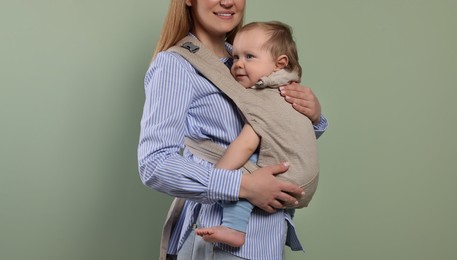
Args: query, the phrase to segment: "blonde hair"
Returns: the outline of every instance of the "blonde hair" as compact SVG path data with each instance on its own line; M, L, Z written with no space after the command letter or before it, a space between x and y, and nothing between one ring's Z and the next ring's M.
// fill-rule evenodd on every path
M298 53L295 41L294 41L292 33L292 28L288 25L278 21L271 21L269 22L254 22L247 24L240 29L239 32L247 31L254 29L260 29L266 32L270 36L267 42L264 43L263 47L270 51L271 55L275 58L279 57L281 55L286 55L289 60L288 64L285 69L291 71L295 70L301 78L302 69L299 63L298 58Z
M194 24L193 19L191 12L191 7L186 5L186 0L171 0L170 3L168 13L165 19L162 30L153 55L153 59L160 52L166 50L172 46L174 46L178 41L187 36L189 32L193 29ZM242 18L239 25L238 25L231 31L227 33L226 38L226 42L232 43L236 33L237 33L242 26L244 17Z

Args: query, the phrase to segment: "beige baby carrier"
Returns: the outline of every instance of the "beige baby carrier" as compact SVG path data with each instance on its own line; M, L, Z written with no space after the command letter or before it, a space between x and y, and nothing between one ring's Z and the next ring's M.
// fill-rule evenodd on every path
M179 54L194 66L197 70L230 98L237 106L247 122L261 138L259 149L259 157L256 165L248 161L243 168L245 172L251 172L260 167L274 165L286 161L290 163L289 170L285 173L276 176L277 178L294 183L304 189L305 194L299 201L297 208L307 207L314 194L318 183L319 167L317 145L314 129L310 120L295 110L279 94L277 88L269 88L261 89L255 88L247 89L241 86L232 76L229 69L209 50L204 47L195 37L187 36L168 50ZM186 138L186 145L194 155L215 164L223 154L226 149L209 140L194 140ZM161 254L161 259L165 259L170 232L182 209L185 199L175 199L169 211L162 235Z

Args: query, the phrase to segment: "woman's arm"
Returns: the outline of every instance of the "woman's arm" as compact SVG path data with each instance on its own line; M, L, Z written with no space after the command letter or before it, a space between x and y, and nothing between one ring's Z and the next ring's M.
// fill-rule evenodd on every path
M209 163L198 163L180 155L180 151L184 145L184 137L188 130L187 121L190 109L193 105L195 95L193 85L195 81L196 72L185 60L176 54L166 53L160 53L148 71L145 78L145 101L141 125L140 139L138 149L138 159L140 176L142 181L146 186L176 197L182 197L202 203L213 203L219 200L233 201L238 199L242 174L241 170L231 171L220 169L216 169Z

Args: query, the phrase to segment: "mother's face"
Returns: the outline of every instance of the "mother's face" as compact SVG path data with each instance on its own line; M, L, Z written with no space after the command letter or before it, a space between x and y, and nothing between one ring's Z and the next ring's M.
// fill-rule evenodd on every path
M235 28L242 20L244 14L245 4L245 0L186 0L186 5L191 7L192 16L194 21L193 33L200 37L204 34L208 37L217 37L224 36Z

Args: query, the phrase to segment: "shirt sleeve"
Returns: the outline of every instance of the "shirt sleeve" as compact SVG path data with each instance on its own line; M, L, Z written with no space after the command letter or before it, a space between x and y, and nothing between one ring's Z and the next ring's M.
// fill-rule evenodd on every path
M219 200L233 201L238 200L242 171L231 171L220 169L216 169L210 165L204 165L182 156L180 152L184 145L184 138L186 131L186 120L189 108L192 104L194 94L192 86L191 75L196 73L192 67L176 54L161 52L156 58L148 70L145 79L145 100L141 124L140 138L138 148L138 161L141 180L147 186L175 197L182 197L202 203L213 203Z
M318 138L326 131L328 126L328 122L326 118L322 115L321 114L319 123L315 125L313 125L316 137L317 138Z

